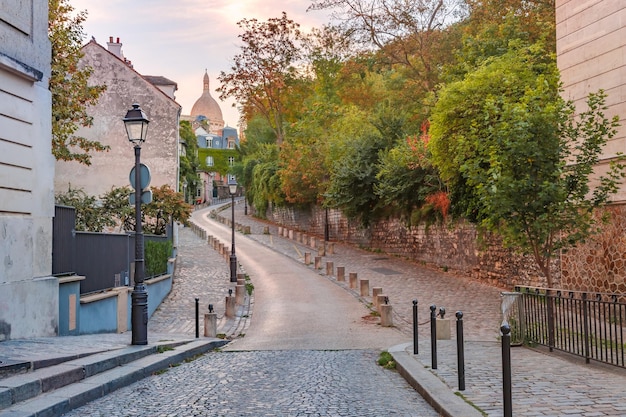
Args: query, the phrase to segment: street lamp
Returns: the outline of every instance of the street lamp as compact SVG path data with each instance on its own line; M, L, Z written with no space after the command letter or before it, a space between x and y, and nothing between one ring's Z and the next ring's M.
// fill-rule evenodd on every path
M125 126L128 139L134 146L135 162L135 176L134 180L135 196L135 282L134 289L131 295L132 305L131 313L132 335L132 345L147 345L148 304L147 301L148 296L147 289L144 283L145 272L144 257L144 238L142 228L141 203L142 185L140 157L141 143L145 141L149 122L144 112L140 108L139 104L133 104L123 120Z
M232 214L232 240L230 260L230 282L237 282L237 261L235 251L235 202L234 198L237 191L237 183L235 179L231 178L228 183L229 191L232 201L231 200Z

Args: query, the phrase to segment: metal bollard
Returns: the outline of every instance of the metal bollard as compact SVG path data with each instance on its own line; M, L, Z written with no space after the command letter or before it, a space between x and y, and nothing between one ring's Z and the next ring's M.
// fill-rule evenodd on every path
M500 329L502 333L502 360L503 382L503 393L504 417L512 417L512 398L511 363L510 340L510 334L511 330L509 324L503 324Z
M436 324L436 305L430 305L431 317L430 325L431 329L431 351L432 369L437 369L437 347Z
M199 338L199 298L195 298L195 337L198 338Z
M414 347L413 351L414 355L418 355L418 300L414 298L413 303L413 343Z
M457 311L456 314L457 321L456 326L457 348L457 356L458 378L458 383L459 391L465 391L465 378L464 355L463 316L463 314L461 311Z

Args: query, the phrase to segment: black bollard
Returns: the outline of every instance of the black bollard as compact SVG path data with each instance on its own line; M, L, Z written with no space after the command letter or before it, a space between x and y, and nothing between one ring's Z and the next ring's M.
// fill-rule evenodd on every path
M413 351L414 355L418 355L418 300L414 298L413 303L413 347L414 347Z
M197 338L199 338L199 299L197 298L195 298L195 331L196 329L195 336Z
M503 379L503 393L504 417L512 417L512 392L511 369L510 333L511 331L509 324L503 324L500 329L502 333L502 357Z
M430 306L431 316L431 351L432 369L437 369L437 351L436 320L436 308L435 304Z
M458 383L459 391L465 390L465 379L464 356L464 351L463 328L463 314L461 311L457 311L456 314L457 321L456 325L457 347L457 355L458 377Z

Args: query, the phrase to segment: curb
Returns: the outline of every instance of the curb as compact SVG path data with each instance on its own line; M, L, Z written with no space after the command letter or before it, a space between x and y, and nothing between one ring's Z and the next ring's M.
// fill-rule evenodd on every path
M412 346L412 343L407 343L390 347L388 351L392 356L396 363L396 368L400 374L442 417L483 417L483 414L454 393L448 386L416 359L412 358L406 351L407 346Z

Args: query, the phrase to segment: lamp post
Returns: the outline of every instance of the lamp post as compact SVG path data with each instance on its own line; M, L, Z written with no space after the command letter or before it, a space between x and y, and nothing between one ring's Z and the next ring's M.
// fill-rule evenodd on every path
M235 202L234 198L237 191L237 183L235 179L231 178L228 183L229 188L229 192L231 196L232 218L232 240L230 260L230 282L237 282L237 261L235 251Z
M134 289L131 295L132 305L131 313L132 335L132 345L147 345L147 337L148 307L147 300L148 296L147 289L144 283L145 272L144 257L144 238L142 229L141 212L141 203L142 185L140 157L141 143L145 141L149 122L144 112L140 108L139 104L133 104L123 120L124 122L128 139L134 146L135 162L135 176L134 180L135 196L135 282Z

